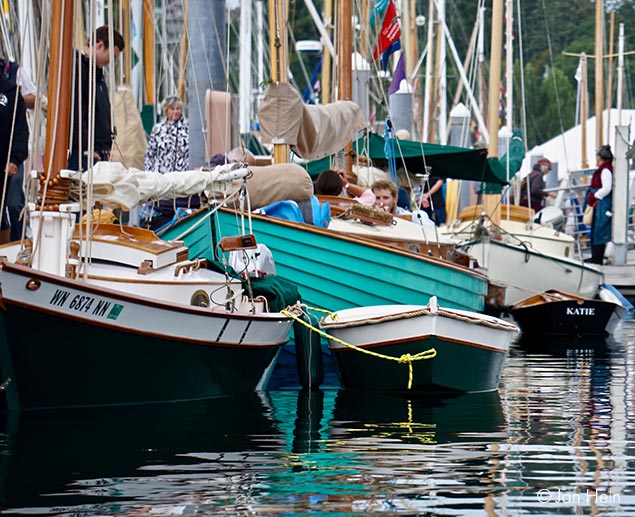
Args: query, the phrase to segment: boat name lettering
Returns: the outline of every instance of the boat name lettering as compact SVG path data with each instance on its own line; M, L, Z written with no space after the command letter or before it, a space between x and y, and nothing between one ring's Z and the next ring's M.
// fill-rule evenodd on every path
M77 294L68 303L68 308L81 312L88 313L100 317L116 320L123 309L123 305L118 304L114 304L110 301L89 296ZM59 289L57 289L50 300L49 304L60 307L65 306L72 292Z
M566 313L568 315L584 315L593 316L595 313L595 309L591 307L592 308L567 308Z

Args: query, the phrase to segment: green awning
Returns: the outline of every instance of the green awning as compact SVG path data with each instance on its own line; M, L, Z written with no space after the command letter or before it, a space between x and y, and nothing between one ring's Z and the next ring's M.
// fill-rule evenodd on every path
M395 140L395 154L398 168L405 166L410 173L425 172L424 164L431 167L431 174L437 177L495 183L501 185L507 184L505 171L498 158L487 158L487 149L476 149L425 143L403 140ZM373 160L386 160L385 148L385 139L381 136L374 133L370 133L354 142L353 147L356 152Z

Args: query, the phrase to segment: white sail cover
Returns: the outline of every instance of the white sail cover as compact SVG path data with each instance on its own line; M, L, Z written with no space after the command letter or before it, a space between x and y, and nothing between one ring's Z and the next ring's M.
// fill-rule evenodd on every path
M269 83L258 112L262 143L289 144L296 154L307 160L314 160L341 151L357 132L368 126L360 107L352 101L339 101L325 105L305 105L296 89L288 83Z
M237 163L221 165L209 170L199 170L177 171L163 174L151 171L144 171L134 168L127 168L118 162L104 162L96 163L93 169L82 174L82 181L87 187L92 189L93 201L101 203L112 208L120 208L127 211L139 204L153 200L170 199L195 195L208 190L218 191L225 185L229 189L233 180L243 177L248 174L248 170L243 164Z

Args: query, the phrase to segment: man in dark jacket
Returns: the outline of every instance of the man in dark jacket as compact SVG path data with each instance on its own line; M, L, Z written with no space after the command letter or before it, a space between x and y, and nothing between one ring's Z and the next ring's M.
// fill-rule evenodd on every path
M538 160L534 165L529 175L522 181L520 189L520 198L519 205L531 207L535 212L539 212L545 205L545 198L552 194L544 191L546 185L544 177L552 170L552 165L550 160L543 157Z
M18 93L18 89L15 83L8 79L5 74L0 74L0 185L5 185L5 174L11 177L17 174L19 167L28 157L28 147L29 131L26 116L26 108L24 100ZM9 223L5 203L3 208L0 227L0 245L9 241Z
M110 63L110 52L109 29L106 25L96 29L94 43L88 45L76 55L77 62L75 84L73 134L71 144L71 155L68 161L69 169L78 170L80 165L79 158L81 154L82 171L87 168L88 160L89 136L90 82L92 78L90 60L94 59L95 72L94 103L94 147L93 151L94 161L109 160L112 145L113 135L111 124L111 108L108 91L103 68ZM125 47L122 35L117 31L113 29L113 53L116 58Z

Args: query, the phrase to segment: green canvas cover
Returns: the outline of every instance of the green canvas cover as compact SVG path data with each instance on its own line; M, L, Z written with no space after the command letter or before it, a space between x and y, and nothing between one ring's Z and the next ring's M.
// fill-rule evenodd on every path
M487 158L487 149L476 149L425 143L405 140L395 140L395 151L398 168L405 165L410 173L425 172L425 165L431 167L431 174L437 177L493 183L500 185L507 184L506 173L498 158ZM353 143L353 147L356 152L373 160L386 160L385 147L385 139L381 136L374 133L370 133L361 137Z

